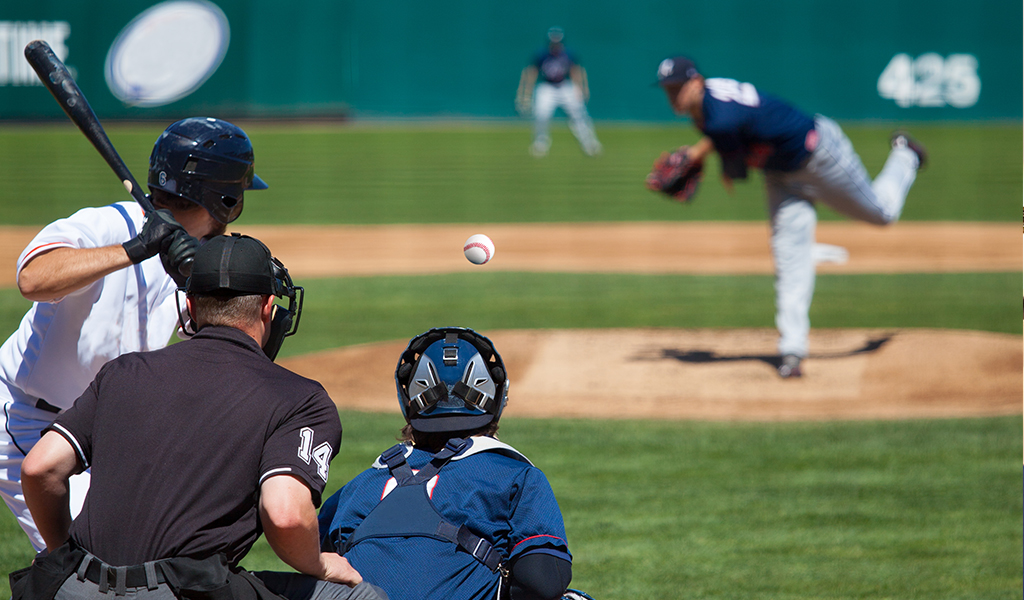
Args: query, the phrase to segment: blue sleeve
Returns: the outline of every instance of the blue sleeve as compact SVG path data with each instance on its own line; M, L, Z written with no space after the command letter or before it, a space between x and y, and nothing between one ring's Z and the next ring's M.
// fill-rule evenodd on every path
M325 501L320 511L318 521L322 551L333 551L341 554L347 539L355 530L379 501L384 485L376 486L372 484L375 469L370 468L356 477Z
M334 550L326 544L325 544L330 527L338 508L338 504L340 497L341 491L340 489L323 502L318 516L319 536L321 543L321 551Z
M532 468L524 470L510 523L511 527L510 538L512 549L509 559L513 561L524 555L539 552L546 553L571 562L571 555L568 550L564 524L561 512L549 483L544 474L539 469Z

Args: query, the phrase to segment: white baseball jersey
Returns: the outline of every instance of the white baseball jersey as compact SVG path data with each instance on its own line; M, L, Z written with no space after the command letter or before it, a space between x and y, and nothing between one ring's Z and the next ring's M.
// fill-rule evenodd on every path
M165 272L159 258L153 257L139 264L114 272L56 302L35 302L18 328L0 348L0 375L13 400L33 404L39 398L61 409L70 407L108 360L129 352L164 348L175 330L177 311L174 295L176 284ZM143 210L135 202L124 202L104 207L84 209L48 225L34 238L18 259L18 274L30 259L42 252L59 247L96 248L120 244L132 238L140 231L144 221Z

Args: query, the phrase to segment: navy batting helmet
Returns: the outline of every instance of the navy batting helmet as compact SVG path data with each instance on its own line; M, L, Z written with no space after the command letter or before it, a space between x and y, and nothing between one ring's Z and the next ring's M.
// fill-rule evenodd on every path
M151 191L158 189L186 199L204 207L219 222L225 224L232 222L241 214L243 207L243 191L251 189L264 189L268 187L254 172L254 156L251 142L243 130L226 121L207 117L192 117L172 123L158 138L151 153L148 184Z
M399 360L395 375L398 398L403 415L414 430L427 433L465 431L480 428L498 420L507 401L508 381L503 361L489 339L468 328L446 327L432 329L412 339Z

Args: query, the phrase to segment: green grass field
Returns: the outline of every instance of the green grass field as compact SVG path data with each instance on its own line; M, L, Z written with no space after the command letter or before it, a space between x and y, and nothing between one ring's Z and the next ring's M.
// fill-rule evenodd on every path
M520 448L548 473L564 511L575 562L574 584L602 600L621 598L1022 598L1022 499L1015 464L1021 452L1020 417L957 420L786 424L728 424L512 419L505 420L501 439ZM518 125L322 126L244 123L256 146L257 170L272 189L251 194L239 225L274 223L470 223L647 220L764 220L764 201L758 180L739 186L733 197L721 190L713 164L695 203L686 207L662 199L643 188L642 180L657 153L696 139L688 126L598 126L607 152L594 160L584 157L564 127L556 130L552 153L541 162L528 156L529 129ZM437 324L465 324L483 330L513 328L613 327L773 327L771 276L669 276L500 273L483 270L456 276L310 279L302 332L284 345L283 356L357 343L406 338ZM1017 334L1015 299L1022 275L1015 273L902 275L819 275L812 319L816 327L947 327ZM932 162L910 192L904 220L1015 221L1017 199L1022 196L1020 125L924 125L911 128L929 147ZM127 198L114 177L77 130L69 126L0 127L0 224L40 225L85 206ZM345 438L329 487L338 488L392 442L401 422L397 416L344 412ZM110 136L139 179L161 124L111 126ZM846 126L870 173L876 173L884 160L891 126ZM26 564L32 556L11 515L0 510L0 565L7 572ZM0 290L0 328L11 332L28 305L14 290ZM262 541L245 561L252 568L283 568Z
M574 584L599 599L723 598L1006 598L1020 595L1021 497L1016 467L1007 456L1020 449L1019 418L806 424L718 424L675 422L507 419L500 438L520 449L547 473L561 505L574 558ZM393 440L402 422L400 416L344 412L345 437L342 454L332 464L331 490L368 466ZM245 561L251 569L281 568L263 541Z
M659 153L696 140L694 129L682 123L664 126L610 126L600 130L606 153L594 159L584 157L565 128L556 129L551 154L542 161L528 155L529 130L521 126L501 125L368 127L328 124L318 125L244 124L255 145L257 171L272 187L251 195L239 225L263 223L423 223L681 220L763 220L766 212L758 174L729 197L718 183L718 164L713 159L696 201L684 208L645 189L643 179ZM912 189L903 218L907 220L956 220L1007 221L1016 219L1015 203L1021 192L1022 147L1019 126L920 125L912 129L929 147L931 164ZM77 129L70 125L0 128L0 178L5 198L0 204L0 224L43 224L86 205L101 205L127 197L114 176ZM144 181L149 153L164 124L110 126L109 135L137 179ZM878 173L888 152L891 126L847 125L846 130L871 174ZM823 219L835 218L823 210Z

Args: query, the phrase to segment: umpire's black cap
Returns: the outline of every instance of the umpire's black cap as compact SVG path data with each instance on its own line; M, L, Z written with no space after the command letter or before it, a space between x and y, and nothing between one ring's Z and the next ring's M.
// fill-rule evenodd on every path
M233 234L214 237L201 246L195 256L191 274L186 283L186 293L193 295L232 295L275 294L275 275L272 255L268 248L256 238L234 233Z
M685 56L677 56L663 59L659 65L657 74L658 78L656 85L666 86L667 85L682 85L699 74L697 67L693 60Z

